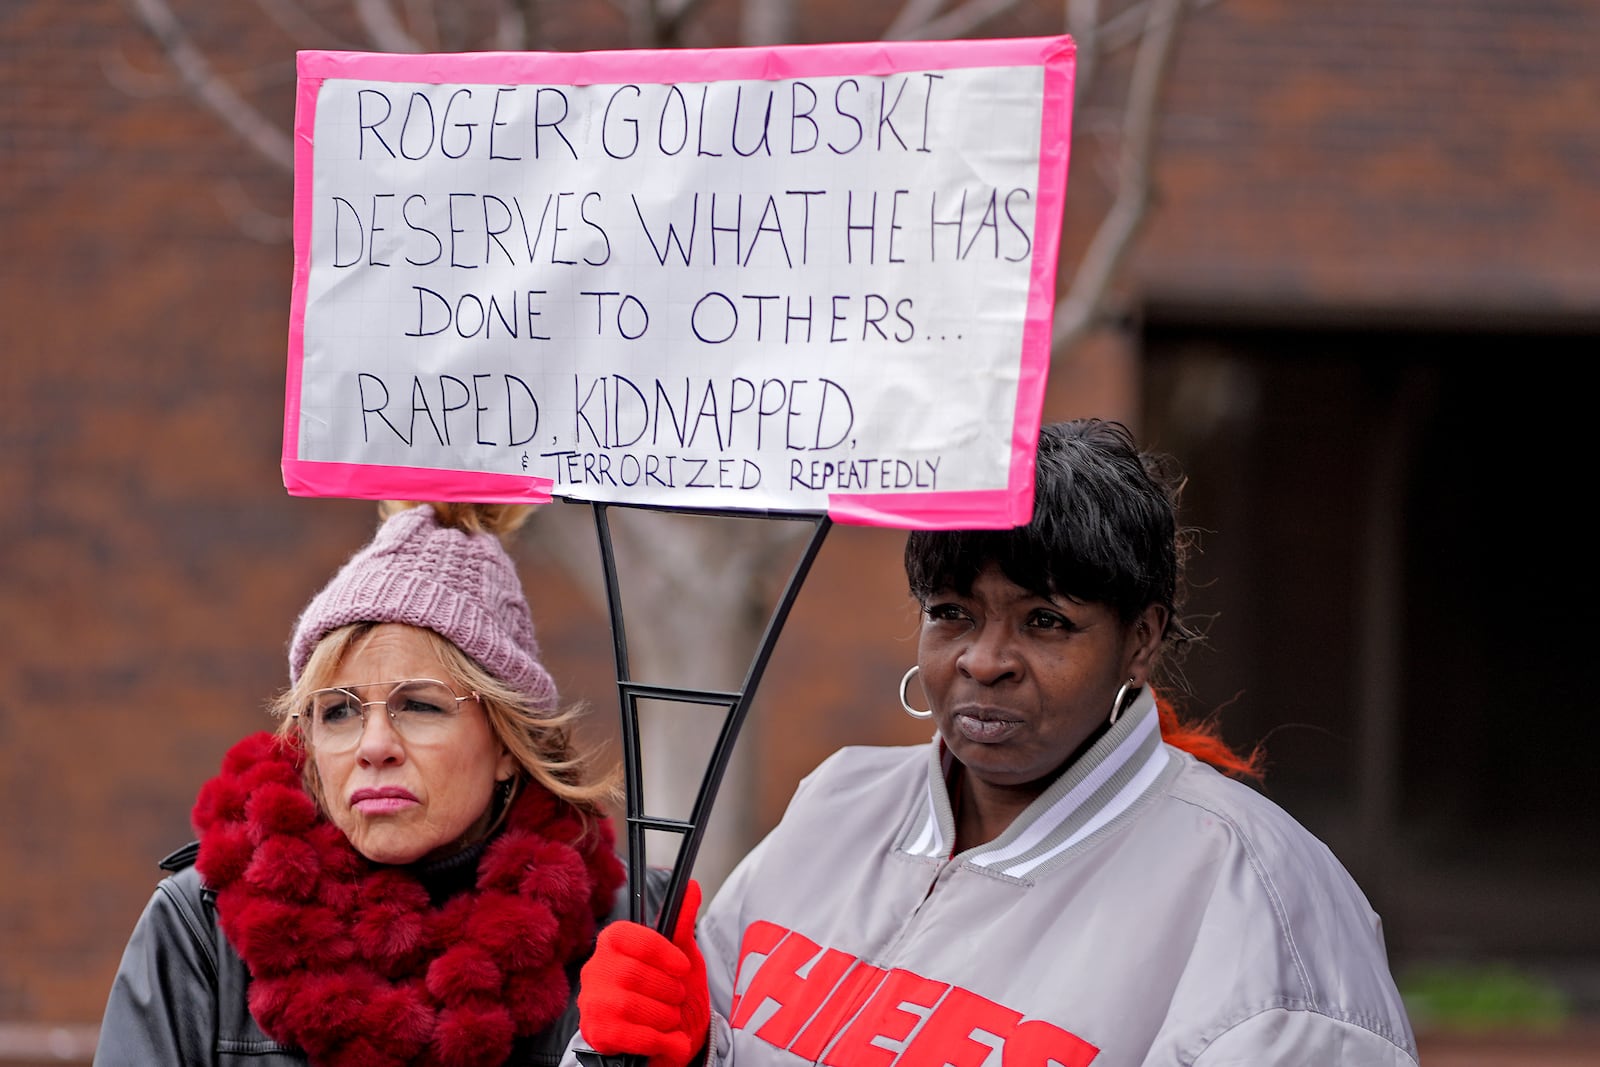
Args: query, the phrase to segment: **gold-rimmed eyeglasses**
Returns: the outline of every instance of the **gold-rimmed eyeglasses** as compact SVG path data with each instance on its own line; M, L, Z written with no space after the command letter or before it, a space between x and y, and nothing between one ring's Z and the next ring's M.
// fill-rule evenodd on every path
M384 707L396 732L408 743L426 743L441 736L456 718L462 702L478 698L476 691L463 696L441 681L425 678L413 678L318 689L309 696L303 710L295 716L305 730L312 746L327 751L337 752L354 748L363 736L368 707ZM363 691L387 691L382 699L362 700L359 693Z

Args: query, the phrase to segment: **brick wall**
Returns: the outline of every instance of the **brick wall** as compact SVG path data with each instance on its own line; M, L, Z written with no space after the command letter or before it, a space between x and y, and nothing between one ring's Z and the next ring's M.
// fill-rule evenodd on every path
M1182 44L1164 122L1165 193L1137 272L1151 299L1232 305L1247 302L1404 314L1594 315L1600 263L1594 249L1600 234L1600 140L1593 121L1600 71L1593 59L1600 9L1584 0L1227 0L1193 17Z

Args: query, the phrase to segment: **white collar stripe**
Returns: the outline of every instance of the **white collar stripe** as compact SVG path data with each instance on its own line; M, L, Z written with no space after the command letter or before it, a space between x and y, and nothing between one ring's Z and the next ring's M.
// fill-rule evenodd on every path
M1080 780L1046 808L1010 842L973 857L972 862L983 867L994 867L1033 851L1048 838L1056 834L1075 816L1088 816L1088 802L1118 773L1127 770L1143 749L1152 747L1159 752L1159 743L1151 745L1152 735L1159 735L1158 716L1146 715L1124 739Z
M1024 877L1052 858L1063 853L1094 833L1133 805L1153 784L1167 766L1168 756L1164 747L1158 746L1150 755L1138 772L1101 808L1087 821L1064 840L1047 850L1003 870L1005 874L1015 877Z
M907 846L907 851L915 855L936 855L939 836L936 816L930 811L922 832L915 841Z
M935 783L942 783L945 770L944 763L949 757L943 753L940 741L937 735L931 741L931 768L925 791L926 804L924 816L920 822L914 822L905 829L900 848L913 856L944 857L947 853L943 824L948 821L953 827L953 818L947 814L941 815L941 810L948 812L948 802L941 808L942 790Z

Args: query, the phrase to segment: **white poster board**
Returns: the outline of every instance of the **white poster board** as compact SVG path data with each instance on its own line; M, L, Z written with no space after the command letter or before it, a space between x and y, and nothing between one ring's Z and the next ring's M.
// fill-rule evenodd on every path
M828 513L839 521L910 527L1007 527L1028 521L1033 459L1046 376L1069 135L1073 48L1067 37L706 50L432 55L302 52L299 59L294 279L283 461L285 484L295 495L482 501L596 500L670 507Z

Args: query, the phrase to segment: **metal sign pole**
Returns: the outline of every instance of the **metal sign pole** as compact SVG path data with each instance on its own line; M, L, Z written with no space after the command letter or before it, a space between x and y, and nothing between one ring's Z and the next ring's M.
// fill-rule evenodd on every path
M609 506L644 507L593 502L593 507L607 592L620 701L626 796L626 816L631 920L643 923L647 831L656 830L682 835L666 894L654 928L670 939L718 788L761 678L796 597L832 523L826 512L748 512L728 510L655 509L710 516L750 517L812 522L813 531L772 613L740 689L732 692L664 686L635 682L631 676L619 581L607 513ZM726 707L727 711L688 820L652 816L643 810L642 754L639 746L638 703L642 698ZM644 1056L605 1056L588 1049L577 1049L578 1060L587 1067L643 1067Z

